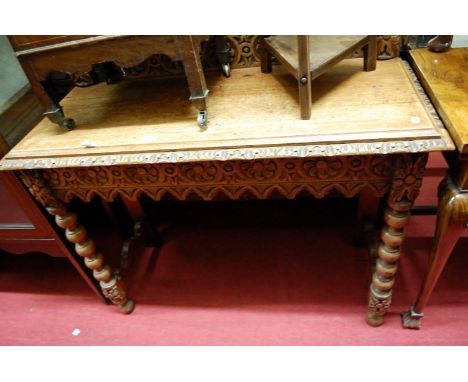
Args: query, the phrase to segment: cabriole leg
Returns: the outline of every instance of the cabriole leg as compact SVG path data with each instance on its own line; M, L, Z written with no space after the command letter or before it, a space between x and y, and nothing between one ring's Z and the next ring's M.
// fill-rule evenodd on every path
M439 190L439 204L436 230L430 256L428 269L416 300L415 304L410 306L409 310L402 313L402 324L405 328L416 329L421 329L421 321L424 316L423 311L442 272L452 251L456 244L463 230L468 219L468 193L462 193L455 184L450 175L448 175L441 184Z

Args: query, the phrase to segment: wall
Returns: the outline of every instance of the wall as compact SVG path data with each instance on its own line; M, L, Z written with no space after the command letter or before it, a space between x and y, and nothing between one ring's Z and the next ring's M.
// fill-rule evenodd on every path
M15 56L14 52L6 36L0 36L0 114L6 109L28 90L30 86L28 81L18 61Z

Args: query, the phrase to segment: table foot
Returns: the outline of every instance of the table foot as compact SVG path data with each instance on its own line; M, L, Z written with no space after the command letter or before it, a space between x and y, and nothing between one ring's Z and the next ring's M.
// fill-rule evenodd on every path
M391 304L392 296L392 291L382 291L377 289L373 282L370 287L368 303L368 309L367 313L366 320L369 325L374 327L382 325L384 322L384 317Z
M384 323L384 316L378 315L374 313L370 313L368 312L366 319L367 323L371 326L375 327L380 326Z
M424 316L424 314L415 312L414 309L413 305L411 305L408 311L402 312L401 316L402 318L402 324L404 328L413 329L420 329L421 327L421 320Z
M121 312L123 314L128 314L132 313L135 307L135 303L132 299L128 299L126 303L118 306L119 312Z

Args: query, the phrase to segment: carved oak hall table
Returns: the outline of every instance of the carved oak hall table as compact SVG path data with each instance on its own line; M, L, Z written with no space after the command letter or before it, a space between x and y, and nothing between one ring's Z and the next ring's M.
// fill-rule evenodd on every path
M97 85L87 89L76 88L62 101L70 116L78 122L75 130L65 131L45 118L0 162L2 170L16 170L34 196L53 215L88 267L100 283L104 295L125 312L130 312L134 307L123 282L106 263L106 254L100 252L74 213L66 205L75 197L89 202L96 195L108 202L118 198L135 202L142 193L157 201L170 197L181 201L195 198L208 201L218 198L240 199L247 194L264 200L279 194L287 199L306 194L320 198L333 191L349 198L364 193L386 198L385 224L381 232L377 263L370 288L367 320L372 325L380 325L390 305L398 260L410 209L419 192L428 152L454 149L448 134L431 115L410 72L400 59L379 62L376 72L362 72L362 59L349 59L342 62L315 81L311 120L297 119L299 104L296 81L278 65L271 74L262 74L259 67L234 69L229 80L216 73L207 75L213 128L203 132L192 123L193 106L181 107L185 92L184 79L161 79L137 83L126 82L108 86ZM159 85L165 92L154 91Z

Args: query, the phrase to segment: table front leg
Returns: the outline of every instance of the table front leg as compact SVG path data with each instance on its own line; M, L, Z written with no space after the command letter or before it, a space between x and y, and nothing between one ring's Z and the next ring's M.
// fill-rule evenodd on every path
M392 291L398 266L398 262L401 254L401 248L404 238L404 228L409 218L410 210L419 192L422 182L422 178L427 160L427 154L406 154L394 156L394 172L390 191L384 216L385 223L381 231L379 244L377 252L378 256L370 287L368 304L367 321L371 326L378 326L383 324L385 315L390 307L392 298Z
M134 301L128 297L126 285L123 281L112 269L105 261L103 254L97 250L95 243L88 235L86 228L78 222L77 216L74 212L70 212L64 204L57 198L44 182L41 176L40 172L34 171L30 173L23 174L22 178L37 201L41 203L51 215L55 216L55 221L58 226L65 230L65 238L75 245L75 252L80 256L84 258L84 264L93 271L93 277L98 281L104 296L119 308L120 312L127 314L132 312L134 308Z
M373 326L378 326L382 324L384 320L384 315L390 306L392 297L392 288L394 284L399 260L401 253L401 247L404 237L404 227L409 217L409 211L411 204L407 202L400 201L395 203L388 203L384 216L385 224L381 231L380 238L380 242L377 252L378 257L373 275L369 293L369 302L367 318L367 322Z
M424 316L423 311L442 272L448 259L462 232L468 219L468 193L462 193L456 185L449 173L441 184L439 191L440 200L437 219L436 230L430 256L428 269L416 300L415 304L410 306L409 310L402 313L402 323L405 328L416 329L421 329L421 320Z

